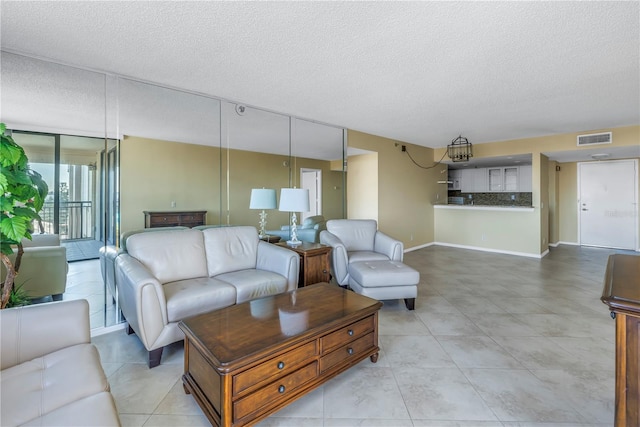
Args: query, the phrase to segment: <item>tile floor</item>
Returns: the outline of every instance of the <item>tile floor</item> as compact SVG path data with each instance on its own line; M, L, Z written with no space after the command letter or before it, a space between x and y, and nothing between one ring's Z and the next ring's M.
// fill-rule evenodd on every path
M381 356L376 364L366 360L258 424L262 426L346 426L539 427L612 426L614 406L614 324L605 305L599 300L607 257L614 250L560 246L541 260L443 247L430 247L407 253L404 261L421 272L416 311L408 312L401 301L387 301L379 314ZM124 426L208 426L208 422L190 395L184 394L181 382L183 349L180 342L166 348L160 367L149 370L145 363L146 352L136 337L121 330L92 338L98 349Z

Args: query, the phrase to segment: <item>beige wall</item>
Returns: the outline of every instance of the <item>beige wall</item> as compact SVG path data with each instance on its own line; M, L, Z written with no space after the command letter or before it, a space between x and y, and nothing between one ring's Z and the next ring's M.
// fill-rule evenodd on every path
M378 153L353 155L348 158L347 189L347 200L349 201L347 207L347 218L352 219L373 219L378 220Z
M279 190L290 186L290 173L294 185L299 183L299 168L321 169L323 180L323 214L327 219L343 217L343 171L331 171L331 162L299 158L295 159L295 178L289 168L290 160L288 156L283 156L236 150L223 150L213 147L125 136L121 144L120 178L121 182L121 232L144 228L143 210L207 210L207 224L253 225L257 227L259 211L249 209L251 188L277 188L279 201ZM281 225L289 224L289 213L269 210L267 220L267 229L279 229ZM176 201L176 208L171 207L171 201Z
M545 153L580 150L590 150L594 147L576 147L577 136L579 135L603 132L612 132L612 138L613 142L607 147L618 147L639 145L640 137L640 126L630 126L612 129L590 130L581 132L564 134L552 135L541 137L477 144L473 145L473 152L474 158L503 156L512 154L541 153ZM437 160L443 155L446 148L434 149L434 158Z
M442 178L441 169L446 169L446 164L428 169L421 168L412 163L407 153L401 151L401 146L405 145L408 151L418 164L425 166L433 166L433 149L418 146L360 132L348 130L349 147L378 152L378 225L380 230L402 241L406 248L417 247L434 242L434 220L433 203L439 200L446 200L447 194L446 185L436 183ZM348 193L348 205L352 204L350 187ZM348 164L348 174L352 173L350 164Z
M577 204L577 162L571 162L569 163L559 163L560 169L557 176L558 182L558 206L559 210L558 221L558 234L559 242L568 243L578 243Z
M143 210L208 210L207 223L216 223L216 219L220 214L220 200L219 150L211 147L125 136L121 143L120 156L120 196L121 232L144 228ZM171 201L176 201L176 208L171 207Z

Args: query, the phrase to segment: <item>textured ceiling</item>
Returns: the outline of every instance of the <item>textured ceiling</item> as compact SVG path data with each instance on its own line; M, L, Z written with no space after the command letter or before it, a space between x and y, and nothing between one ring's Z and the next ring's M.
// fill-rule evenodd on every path
M1 1L1 46L6 51L36 56L236 101L274 111L426 146L442 147L460 134L477 143L640 124L640 15L638 2L220 2L23 2Z

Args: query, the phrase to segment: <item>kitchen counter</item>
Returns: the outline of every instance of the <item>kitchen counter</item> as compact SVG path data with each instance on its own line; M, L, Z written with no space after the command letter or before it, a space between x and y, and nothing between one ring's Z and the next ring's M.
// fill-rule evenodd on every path
M436 204L433 208L442 209L469 210L484 211L500 211L523 212L533 212L535 207L529 206L509 206L487 205L465 205L443 204Z

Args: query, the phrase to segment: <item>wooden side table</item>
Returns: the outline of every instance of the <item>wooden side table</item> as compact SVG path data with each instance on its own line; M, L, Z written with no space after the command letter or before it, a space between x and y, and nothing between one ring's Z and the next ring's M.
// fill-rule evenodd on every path
M294 247L289 245L285 242L280 242L276 244L294 251L300 255L300 262L298 287L303 287L317 283L330 281L330 258L331 246L315 243L303 242L299 245Z
M270 243L278 243L281 239L281 237L280 236L272 235L266 235L263 237L259 239L261 240Z

